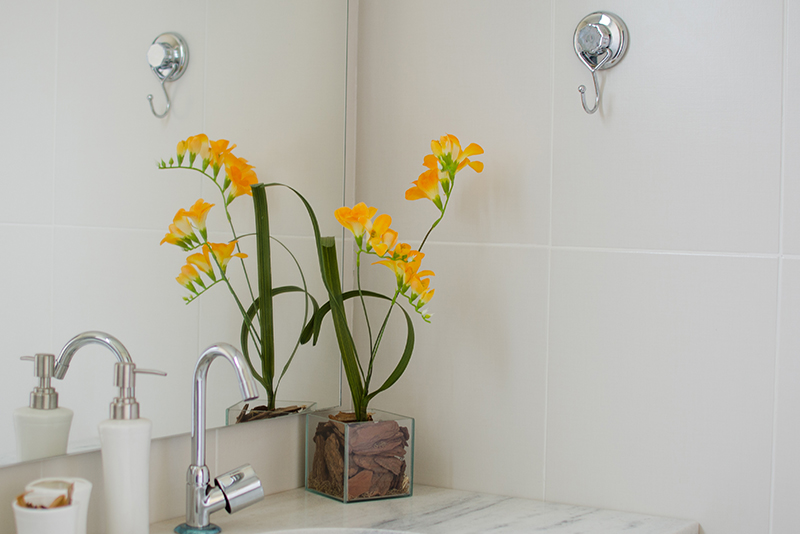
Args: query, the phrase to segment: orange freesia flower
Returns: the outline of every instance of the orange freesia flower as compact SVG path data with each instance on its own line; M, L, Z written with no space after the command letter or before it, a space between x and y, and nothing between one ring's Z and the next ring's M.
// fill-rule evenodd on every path
M398 235L397 232L389 228L392 218L387 214L382 214L375 219L375 221L367 220L365 224L365 229L369 235L368 244L379 256L383 256L395 243Z
M229 140L220 139L220 140L210 142L210 158L215 170L215 176L222 164L226 155L230 153L236 146L235 144L229 147L228 148Z
M413 279L418 276L417 272L421 264L422 256L425 256L421 254L409 260L400 258L395 255L393 258L388 258L372 263L383 265L387 267L395 273L398 282L398 286L403 292L407 289ZM422 271L421 276L429 276L433 275L433 271Z
M227 177L231 184L231 189L229 195L228 204L234 199L246 194L252 196L251 185L257 183L257 177L255 172L253 171L254 167L247 162L244 158L239 158L229 153L225 155L224 161Z
M203 133L187 138L186 143L191 156L200 156L202 160L207 160L209 155L209 138Z
M433 289L428 289L430 280L427 276L434 276L433 271L423 271L413 277L409 284L411 294L409 298L412 302L420 296L422 302L418 305L423 305L427 303L433 295ZM425 295L429 295L423 301L422 297Z
M344 207L337 209L334 214L338 222L353 233L360 248L361 240L366 228L367 223L371 224L371 220L377 212L377 208L371 207L367 207L365 203L361 202L352 208Z
M181 269L181 274L176 279L181 285L193 292L197 292L193 284L196 283L202 286L202 281L198 272L192 265L186 264Z
M432 140L431 147L434 156L436 156L442 166L442 170L447 171L452 177L465 166L468 165L474 169L478 173L482 172L484 166L482 162L474 162L469 159L470 156L479 155L484 153L483 149L478 145L472 142L463 152L459 140L453 135L447 134L441 137L439 141Z
M408 261L413 261L417 260L420 261L424 258L425 254L420 252L416 250L412 250L410 246L406 243L401 243L397 245L392 253L392 258L397 260Z
M420 307L427 304L432 298L434 295L435 291L434 289L430 289L425 291L421 294L418 302L418 306Z
M390 250L395 244L398 237L398 233L392 229L388 229L378 237L369 239L369 243L372 247L378 256L384 256L388 250Z
M209 211L215 205L206 203L203 199L199 199L190 209L187 213L187 216L195 228L201 231L205 237L206 223L206 219Z
M160 244L168 243L180 246L183 248L191 247L192 241L196 240L193 230L192 224L188 212L181 208L176 214L173 220L173 224L169 225L169 231L162 240Z
M178 165L180 166L185 156L186 151L188 147L188 143L184 140L177 143L177 151Z
M395 275L398 281L398 286L402 285L402 280L404 273L404 266L405 262L401 260L387 258L373 263L373 265L383 265L390 269Z
M209 246L204 244L202 248L202 252L193 254L187 257L187 263L196 267L208 276L213 280L217 280L216 279L209 255Z
M405 196L406 200L415 200L425 198L430 199L441 211L442 205L439 190L439 185L440 181L438 169L435 167L421 174L417 180L413 182L414 186L405 192Z
M232 257L246 258L248 256L243 253L237 253L233 254L233 251L238 240L234 240L229 243L208 243L212 253L219 264L221 270L224 274L228 263Z

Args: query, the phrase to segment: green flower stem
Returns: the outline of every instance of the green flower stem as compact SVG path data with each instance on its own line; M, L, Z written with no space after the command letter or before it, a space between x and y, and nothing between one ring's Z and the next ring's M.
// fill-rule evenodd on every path
M192 296L184 299L187 304L193 301L198 298L203 294L219 283L224 280L214 280L211 284L204 286L201 291L197 292Z
M244 307L226 274L225 270L222 267L216 256L213 253L209 255L213 258L220 273L220 280L213 283L215 284L221 281L224 281L228 288L245 320L249 322L249 317ZM258 336L258 332L254 330L251 323L250 328L254 343L260 346L261 342L260 338Z
M440 217L433 223L431 227L426 234L420 245L418 249L421 253L423 247L429 236L433 230L439 223L443 218L453 192L455 185L455 173L452 173L450 177L451 182L450 193L446 197L445 203L441 211Z
M373 349L371 350L367 376L365 380L365 385L364 389L367 394L369 393L369 385L372 375L374 362L377 355L378 349L388 323L388 321L396 303L398 295L401 293L399 287L395 292L386 315L383 322Z

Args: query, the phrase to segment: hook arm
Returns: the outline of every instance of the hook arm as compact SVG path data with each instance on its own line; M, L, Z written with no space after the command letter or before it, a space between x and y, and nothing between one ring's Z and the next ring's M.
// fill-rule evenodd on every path
M601 95L597 78L596 71L600 69L608 60L612 55L610 49L605 49L605 57L594 66L593 67L583 53L585 52L581 52L580 57L583 62L589 69L592 75L595 92L595 103L593 108L588 108L586 102L585 94L586 88L583 84L577 88L581 95L581 100L583 108L587 114L594 114L599 108L599 103Z
M169 111L171 106L171 102L168 94L165 87L165 84L168 78L168 75L161 80L161 87L164 93L166 100L166 106L165 110L162 114L158 114L155 110L153 104L153 94L146 95L148 100L151 108L152 113L158 118L163 118L167 115Z

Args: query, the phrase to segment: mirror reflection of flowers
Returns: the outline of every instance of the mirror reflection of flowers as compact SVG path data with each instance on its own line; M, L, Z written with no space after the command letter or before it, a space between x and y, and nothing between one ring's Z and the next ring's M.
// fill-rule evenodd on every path
M390 227L392 220L388 214L376 215L378 210L363 203L356 204L353 208L343 207L335 211L335 218L354 235L356 247L356 274L357 290L340 296L342 301L352 297L359 299L367 327L370 354L367 366L363 366L343 319L336 323L344 366L351 392L356 421L368 420L367 406L372 398L395 383L407 366L413 349L413 327L406 313L408 331L406 346L398 364L387 380L377 389L370 391L374 362L390 316L399 297L403 296L424 321L430 322L432 316L425 307L435 294L430 282L433 272L421 268L425 254L420 252L432 231L444 217L455 187L457 174L467 166L479 173L483 171L483 163L469 159L483 153L483 149L474 142L462 150L459 139L449 134L431 142L432 153L424 157L423 165L427 168L404 194L407 200L429 199L440 213L416 250L407 243L399 241L399 233ZM377 257L373 264L388 267L397 278L392 298L361 289L361 259L364 254ZM365 300L365 296L390 300L390 304L377 334L374 338Z
M164 170L180 169L198 172L216 186L232 237L228 242L209 242L206 221L209 212L216 205L199 198L189 209L179 209L161 243L176 245L190 254L176 279L189 293L184 299L188 305L215 286L221 284L227 287L242 316L241 347L254 376L264 387L267 398L267 408L273 411L278 387L301 343L300 335L279 377L275 380L275 360L272 297L282 293L298 292L303 294L305 302L303 325L308 321L310 304L314 314L319 307L308 292L302 271L296 259L285 245L269 235L265 185L259 183L253 166L246 159L233 155L234 146L227 140L209 140L205 134L199 134L178 142L176 159L170 158L169 162L160 161L158 168ZM272 288L270 245L272 239L290 254L300 274L303 287L291 286ZM240 235L236 231L229 208L239 197L253 197L256 220L256 233ZM248 256L240 250L239 239L255 236L258 253L257 285L253 285L244 260ZM229 263L234 258L238 259L246 285L247 297L243 300L234 288L228 273ZM251 361L248 344L253 343L258 356L256 364Z

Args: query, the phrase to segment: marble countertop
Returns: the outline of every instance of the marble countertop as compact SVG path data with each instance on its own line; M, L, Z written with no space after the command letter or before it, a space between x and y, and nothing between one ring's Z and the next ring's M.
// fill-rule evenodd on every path
M302 488L268 496L261 502L230 516L223 511L211 515L212 522L220 526L226 534L258 534L289 529L318 528L356 528L411 532L423 534L446 534L495 533L502 534L543 532L564 534L698 534L699 524L693 521L644 515L500 496L415 485L413 497L389 499L377 501L345 504L306 491ZM150 534L169 534L185 519L181 517L151 525Z

